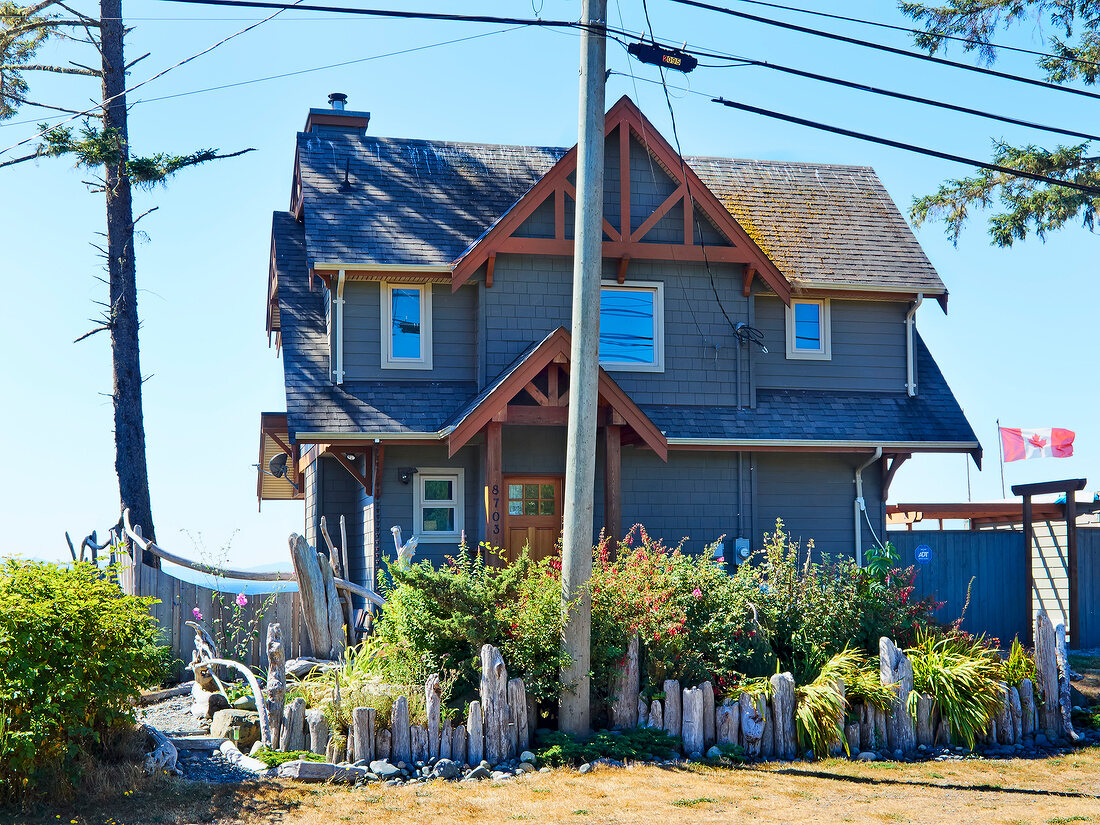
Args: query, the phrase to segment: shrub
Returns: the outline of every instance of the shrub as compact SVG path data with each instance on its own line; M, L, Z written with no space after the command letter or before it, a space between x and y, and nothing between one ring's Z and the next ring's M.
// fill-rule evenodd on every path
M112 576L105 576L89 564L77 563L68 568L46 563L8 560L0 567L0 708L4 708L0 746L0 797L19 799L48 793L58 796L70 795L88 756L102 755L121 730L131 725L134 714L128 700L138 695L141 689L159 681L164 654L158 643L158 628L147 610L156 599L123 596Z
M671 736L664 730L648 728L636 728L622 731L598 731L588 737L579 738L563 732L549 731L537 735L534 752L539 763L553 766L576 765L602 758L614 759L620 761L665 759L680 747L680 738Z
M1033 656L1024 649L1018 638L1014 638L1007 657L1003 665L1003 680L1011 686L1016 686L1024 678L1031 680L1034 689L1038 691L1038 681L1036 677L1036 668Z
M827 756L834 744L841 743L847 753L848 747L841 724L846 706L846 702L837 689L837 682L846 673L857 669L859 664L859 653L846 649L829 659L814 682L796 688L796 708L797 738L800 750L809 747L819 757Z

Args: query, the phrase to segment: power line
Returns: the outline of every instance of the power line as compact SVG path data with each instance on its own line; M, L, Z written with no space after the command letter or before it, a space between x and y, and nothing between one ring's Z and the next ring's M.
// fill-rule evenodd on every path
M1052 58L1085 65L1098 66L1097 62L1076 58L1072 58L1031 49L994 43L978 39L946 34L930 33L923 30L811 9L791 6L759 0L733 0L736 2L825 18L911 34L924 34L942 40L958 42L972 46L1015 52L1043 58Z
M1072 189L1093 196L1100 196L1100 187L1085 185L973 159L919 146L825 124L798 117L729 100L722 97L713 97L712 102L743 111L840 135L954 162L973 166L999 173Z
M924 54L878 43L750 14L696 0L670 0L675 3L711 11L771 26L877 50L897 55L930 62L950 67L978 73L1048 89L1096 99L1100 99L1100 94L1013 74Z

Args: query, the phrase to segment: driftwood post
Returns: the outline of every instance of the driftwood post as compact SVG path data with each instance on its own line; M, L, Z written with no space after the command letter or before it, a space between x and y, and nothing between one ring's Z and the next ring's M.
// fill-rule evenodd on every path
M432 674L427 677L425 685L425 695L427 726L427 744L429 758L436 759L440 756L441 692L438 674Z
M861 747L866 750L873 750L875 746L875 715L873 706L868 703L864 703L859 706L860 732Z
M289 539L291 555L299 590L300 602L308 636L315 654L322 657L328 656L332 648L329 625L328 610L324 579L317 558L317 553L309 546L304 537L292 532Z
M716 717L715 696L713 686L710 681L705 681L700 686L703 702L703 743L704 751L716 743Z
M913 721L907 709L908 698L913 689L914 681L912 664L900 649L887 637L880 637L880 677L884 685L897 685L897 694L893 699L887 724L887 742L890 748L907 753L915 749L916 739Z
M753 696L747 693L741 693L739 700L740 724L741 739L746 753L750 756L761 756L765 719Z
M637 727L649 727L649 713L647 704L643 698L639 698L638 702L637 719Z
M681 686L678 680L666 680L663 684L665 695L663 714L663 727L671 736L680 737L682 732Z
M375 753L376 759L385 760L390 759L391 753L391 731L386 729L376 729L375 744Z
M775 755L782 759L793 759L797 751L795 732L795 685L793 677L790 673L774 674L770 679L772 686L772 704L775 735L774 734Z
M933 697L925 693L919 693L917 699L916 740L918 745L924 745L930 748L934 743L934 731L932 725Z
M428 760L428 742L427 731L425 727L417 724L410 727L410 734L412 751L412 755L414 762L420 762Z
M467 719L467 741L468 763L474 766L478 765L484 758L483 712L480 701L475 700L469 703Z
M692 756L703 754L703 695L699 687L682 689L682 728L683 748L685 755Z
M460 765L467 763L467 731L465 725L456 725L453 730L451 740L451 759Z
M834 683L836 691L841 701L836 720L836 726L838 737L831 747L829 752L834 756L841 756L846 751L850 751L850 746L847 745L849 739L847 721L848 702L846 696L846 685L843 678L837 678ZM857 715L856 728L856 738L858 743L858 717Z
M636 727L638 723L637 712L640 686L639 663L639 638L635 634L630 640L622 663L616 672L611 691L612 700L610 710L612 729L627 729Z
M306 749L305 734L305 701L299 696L285 707L280 741L281 745L280 749L287 752L302 751Z
M1058 693L1061 725L1061 733L1074 742L1080 739L1079 735L1075 732L1072 721L1072 702L1070 678L1070 670L1066 650L1066 630L1064 625L1059 623L1055 630L1059 689Z
M330 645L328 658L342 660L345 652L344 642L346 637L343 621L343 610L339 593L336 589L332 567L329 559L325 554L318 552L317 559L324 586L325 606L329 630Z
M648 716L648 727L655 729L663 729L664 727L662 703L659 700L653 699L650 705Z
M509 720L515 727L516 754L528 748L530 743L530 738L528 724L528 716L527 699L524 682L519 677L508 680L507 693L509 708Z
M354 742L354 749L355 761L376 759L375 750L375 734L376 712L374 708L356 707L352 712L352 722L349 740Z
M844 725L844 736L845 748L851 757L856 757L860 751L861 745L860 739L861 731L861 723L857 721Z
M392 737L391 744L392 756L394 760L411 764L412 760L412 751L408 704L406 696L398 696L394 702L391 714L391 733Z
M439 749L439 758L444 759L453 759L452 755L453 737L453 727L451 721L447 719L440 728Z
M740 708L738 704L731 704L725 703L716 709L716 745L737 745L739 740L740 720Z
M499 649L487 644L482 647L481 654L482 670L480 684L480 697L484 715L485 757L494 767L507 759L509 711L507 696L507 670Z
M1021 717L1023 741L1033 742L1036 728L1036 710L1034 688L1031 680L1025 678L1020 681L1018 689L1021 705Z
M1009 698L1011 707L1013 726L1013 738L1015 744L1024 744L1022 718L1022 704L1018 687L1011 687L1009 693Z
M269 723L268 734L263 743L270 749L277 749L280 743L283 712L286 692L285 653L282 641L280 623L273 622L268 626L266 643L268 660L268 671L265 698Z
M311 753L322 755L326 754L330 738L330 726L323 710L316 708L306 711L306 720L309 737L309 749Z
M1035 654L1037 685L1042 702L1039 712L1039 727L1052 742L1056 739L1061 726L1059 708L1059 689L1055 630L1044 610L1036 614L1035 645Z
M1000 703L997 708L995 718L997 729L997 743L1004 745L1013 745L1013 738L1014 725L1011 714L1011 703L1008 685L1001 681L998 685L1000 689Z
M776 727L772 703L768 697L762 697L761 700L764 725L762 734L760 755L765 759L771 759L775 754L775 731Z

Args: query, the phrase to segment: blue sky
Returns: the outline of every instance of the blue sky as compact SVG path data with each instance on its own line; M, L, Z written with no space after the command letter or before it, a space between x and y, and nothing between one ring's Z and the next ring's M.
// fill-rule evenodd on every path
M142 221L138 258L146 423L153 504L159 542L189 556L215 556L228 541L235 564L252 565L284 560L288 532L301 528L301 504L270 502L256 512L255 469L259 411L283 409L281 366L263 332L271 211L288 206L294 137L310 106L324 106L328 92L345 91L351 108L369 110L372 134L570 147L576 140L578 38L573 33L476 24L391 21L288 12L133 93L130 140L136 152L257 149L246 156L183 172L169 187L137 195L137 211L159 207ZM88 192L67 160L45 160L0 170L0 267L6 307L0 330L0 376L7 391L0 413L9 458L0 488L1 549L56 559L67 555L62 534L106 529L117 518L108 340L102 334L75 346L104 296L99 259L91 245L103 227L102 197ZM995 418L1007 426L1063 426L1077 431L1076 456L1008 464L1007 484L1098 474L1100 430L1094 360L1099 240L1078 226L1004 250L991 246L980 214L955 247L930 223L917 235L951 292L949 316L928 301L917 316L925 337L987 450L983 472L970 472L974 499L1000 498ZM1085 131L1100 129L1095 102L650 0L652 24L660 37ZM980 159L990 156L990 137L1052 145L1055 136L836 88L756 68L700 69L676 85ZM967 168L736 112L679 91L673 102L684 153L872 165L901 207ZM131 84L203 49L266 15L245 9L219 9L148 0L127 0L129 58L153 53L132 69ZM891 492L893 501L965 501L968 480L963 456L915 458L899 472ZM620 45L609 44L609 68L638 77L611 76L607 102L629 93L669 139L670 121L654 68L630 63ZM31 98L84 108L98 91L93 81L34 77ZM531 16L530 2L463 4L423 1L413 7ZM905 47L904 35L778 13L791 20ZM610 0L610 22L641 33L644 23L640 0ZM0 149L32 135L41 111L26 110L0 129ZM891 2L843 3L845 14L904 24ZM353 60L364 62L216 91L189 92ZM576 18L580 3L534 0L544 18ZM1002 42L1042 49L1044 31L1025 28L997 37ZM1038 76L1028 57L1008 55L997 68ZM486 33L487 37L374 60L364 58ZM47 48L42 57L90 62L69 45ZM804 7L835 11L836 4L799 0ZM197 550L186 532L201 535L206 551Z

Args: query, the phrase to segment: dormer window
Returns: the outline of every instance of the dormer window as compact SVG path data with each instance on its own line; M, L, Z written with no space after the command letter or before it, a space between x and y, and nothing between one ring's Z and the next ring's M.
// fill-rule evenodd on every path
M432 369L431 284L393 284L382 282L381 287L381 367L391 369Z
M801 299L792 299L786 310L786 358L791 359L816 360L831 360L831 336L830 303L828 299L815 300Z

